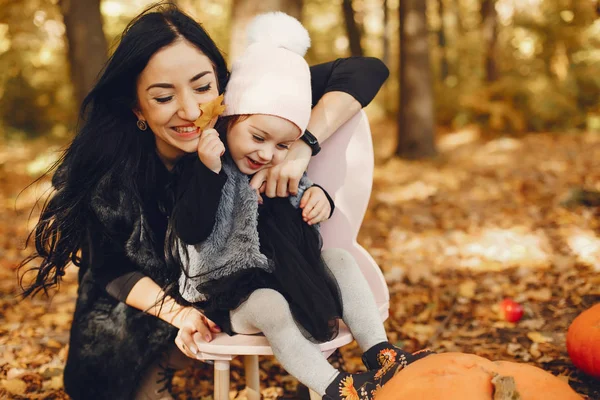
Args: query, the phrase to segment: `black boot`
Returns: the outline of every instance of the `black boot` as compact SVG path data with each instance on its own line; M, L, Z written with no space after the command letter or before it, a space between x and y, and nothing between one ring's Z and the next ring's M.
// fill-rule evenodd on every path
M369 400L374 399L375 393L379 387L375 382L375 377L376 371L369 371L367 372L352 374L340 372L330 385L327 388L322 400Z
M407 352L395 346L388 342L382 342L375 345L365 352L362 357L362 361L369 370L390 369L392 364L396 364L396 369L395 373L409 364L434 353L427 349L412 353Z
M345 372L340 372L328 387L323 398L325 400L373 400L377 391L388 381L393 377L396 371L401 368L397 363L393 362L379 369L363 372L350 374Z

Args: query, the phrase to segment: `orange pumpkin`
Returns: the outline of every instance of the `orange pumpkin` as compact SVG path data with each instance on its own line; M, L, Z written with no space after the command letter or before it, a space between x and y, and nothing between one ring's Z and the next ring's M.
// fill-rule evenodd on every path
M475 355L463 353L441 353L428 356L411 364L401 371L376 393L375 400L514 400L579 400L583 399L566 382L541 369L531 365L502 361L493 362L489 360ZM516 396L515 391L521 396Z
M600 303L588 309L575 318L568 330L566 341L568 353L572 361L575 366L591 376L600 377Z

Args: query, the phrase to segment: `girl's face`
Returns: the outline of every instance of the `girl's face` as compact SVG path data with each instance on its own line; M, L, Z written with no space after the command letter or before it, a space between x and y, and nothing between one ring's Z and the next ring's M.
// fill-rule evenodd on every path
M160 50L152 56L137 80L137 93L138 105L134 112L138 118L146 121L149 127L155 136L157 150L162 159L168 163L172 163L186 153L191 153L196 151L200 134L199 129L194 125L194 121L200 116L199 104L208 102L218 96L218 88L214 69L210 59L196 47L186 40L179 40L174 43Z
M248 175L278 164L284 160L291 145L300 136L300 129L293 123L280 117L269 115L253 114L231 126L227 133L227 144L230 155L241 172Z

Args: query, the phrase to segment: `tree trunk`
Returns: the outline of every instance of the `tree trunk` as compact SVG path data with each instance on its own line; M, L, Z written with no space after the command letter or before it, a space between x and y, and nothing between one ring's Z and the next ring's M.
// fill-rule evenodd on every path
M496 62L497 22L497 15L495 7L496 1L494 0L483 0L481 8L482 26L485 48L485 60L486 78L487 82L493 82L497 80L499 76L498 69Z
M100 0L61 0L60 5L64 20L69 50L68 55L70 63L70 73L78 106L95 83L98 74L107 59L107 45L102 26L102 17L100 11Z
M391 31L389 15L390 16L388 0L383 0L383 35L382 39L383 41L382 45L383 49L382 59L385 65L391 68ZM390 117L394 116L396 112L396 108L394 106L397 90L392 91L389 83L382 87L383 95L383 105L386 115Z
M401 0L400 5L400 106L398 116L399 133L396 154L402 157L414 159L431 156L436 154L434 139L435 124L433 98L432 78L429 54L428 31L426 16L426 2L422 0Z
M390 57L390 36L389 13L389 9L388 0L383 0L383 11L384 9L383 18L383 60L384 64L389 65Z
M466 32L466 29L465 29L461 11L460 0L452 0L452 3L451 7L456 16L456 23L457 35L461 38L463 37Z
M444 5L444 0L438 0L438 9L440 21L439 29L437 34L438 40L438 44L440 52L440 79L443 83L449 75L449 65L447 55L447 41L445 31L445 25L444 14L445 10Z
M302 16L303 0L263 0L259 1L253 0L233 0L232 4L231 21L231 36L229 56L229 62L233 61L239 56L246 46L246 28L249 22L258 14L271 11L282 11L302 21L301 14Z
M348 36L351 53L352 56L363 56L363 51L361 45L361 37L360 30L357 23L356 24L355 15L352 5L352 0L343 0L342 3L343 12L347 36Z

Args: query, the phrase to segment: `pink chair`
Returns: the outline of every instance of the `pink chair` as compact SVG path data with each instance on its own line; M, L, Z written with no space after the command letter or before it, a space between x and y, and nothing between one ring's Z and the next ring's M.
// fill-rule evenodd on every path
M366 211L372 187L374 160L370 128L365 112L361 111L337 131L324 145L321 153L312 159L308 172L309 177L328 191L335 201L336 209L332 218L321 225L325 248L344 248L353 254L373 292L383 320L387 319L389 307L389 292L381 271L371 256L357 243L356 238ZM198 359L214 361L215 378L214 383L214 400L228 400L230 385L230 362L236 355L244 356L247 396L249 400L260 399L260 389L258 359L258 355L272 355L272 351L265 337L261 335L241 335L229 336L225 334L218 334L209 344L200 340ZM327 358L338 348L353 341L352 335L344 324L340 324L340 334L333 340L320 345L321 350ZM311 399L321 399L319 395L311 391Z

